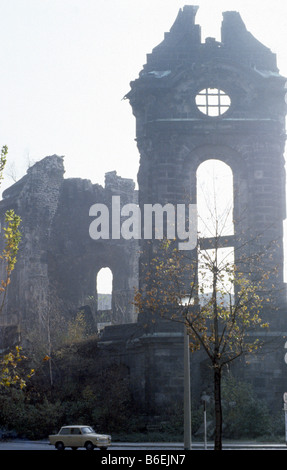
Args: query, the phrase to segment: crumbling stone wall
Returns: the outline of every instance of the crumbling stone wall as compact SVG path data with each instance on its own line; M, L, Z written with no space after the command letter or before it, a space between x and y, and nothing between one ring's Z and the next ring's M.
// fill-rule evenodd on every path
M114 172L106 174L106 184L105 188L90 181L76 178L64 179L64 158L54 155L43 159L31 167L23 178L5 191L0 206L1 223L3 224L5 211L13 207L22 220L20 229L22 236L18 259L8 293L3 323L15 324L19 326L25 339L25 332L35 329L46 331L47 309L51 308L51 304L67 312L71 312L88 303L88 297L97 297L96 286L97 272L103 267L109 267L113 272L112 323L135 322L136 316L133 305L134 289L137 285L137 243L125 244L123 240L93 240L89 235L89 227L92 220L89 214L90 206L100 202L110 207L112 195L120 193L122 202L135 202L137 197L134 182L120 177Z
M21 229L22 241L17 266L13 274L11 285L8 290L5 312L6 316L5 322L21 324L25 328L36 324L40 325L43 321L43 307L47 302L49 287L47 252L55 214L57 210L58 200L64 172L62 159L54 156L36 164L29 169L24 177L10 188L4 191L1 203L1 224L3 224L4 215L6 210L12 208L22 218ZM28 319L28 312L32 313L32 317Z

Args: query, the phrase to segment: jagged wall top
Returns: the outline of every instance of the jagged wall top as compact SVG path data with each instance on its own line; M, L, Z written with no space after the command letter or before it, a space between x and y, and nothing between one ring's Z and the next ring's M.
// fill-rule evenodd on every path
M248 31L239 13L235 11L228 11L223 13L223 19L221 29L221 43L212 38L207 38L204 44L201 41L201 27L195 23L195 18L199 7L188 5L180 9L176 19L169 32L165 33L163 41L152 50L152 53L147 55L147 61L141 74L141 76L154 71L163 71L172 70L184 62L197 62L204 61L209 55L212 48L214 58L233 60L234 55L237 56L236 60L241 62L243 65L267 71L278 72L275 55Z

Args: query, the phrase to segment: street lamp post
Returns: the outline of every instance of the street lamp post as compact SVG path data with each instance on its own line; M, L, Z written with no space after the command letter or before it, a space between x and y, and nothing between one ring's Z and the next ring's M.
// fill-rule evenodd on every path
M205 393L207 392L203 392L201 398L203 402L204 412L204 449L207 450L207 428L206 411L206 404L209 400L210 397Z
M285 442L287 446L287 395L286 391L283 395L284 405L285 422Z
M189 341L189 337L186 326L184 326L184 450L191 450L191 408L190 387L190 358Z

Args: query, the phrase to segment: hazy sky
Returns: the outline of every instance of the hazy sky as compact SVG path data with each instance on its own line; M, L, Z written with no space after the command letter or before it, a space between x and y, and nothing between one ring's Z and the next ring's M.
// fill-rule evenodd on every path
M186 4L200 5L196 21L202 28L202 39L209 35L220 39L221 11L238 10L248 30L259 40L277 54L278 64L281 73L287 77L287 0L199 0L193 3L179 0L0 0L0 61L2 66L0 77L0 145L7 145L9 150L9 160L6 180L2 189L12 184L11 175L18 179L26 172L28 165L49 155L56 154L65 156L66 177L88 178L94 183L103 184L105 171L116 170L120 176L136 179L139 157L135 142L135 121L129 103L121 99L129 90L130 81L136 79L146 60L146 54L162 41L165 32L169 31L180 9Z

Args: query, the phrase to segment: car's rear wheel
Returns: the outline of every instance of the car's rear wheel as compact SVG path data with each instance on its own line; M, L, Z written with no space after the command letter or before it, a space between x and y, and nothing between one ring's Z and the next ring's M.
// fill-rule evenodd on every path
M86 450L94 450L94 446L92 442L88 441L89 442L86 442L85 446Z
M62 443L64 442L57 442L55 445L56 449L59 450L64 450L65 448L64 444Z

